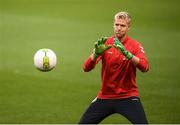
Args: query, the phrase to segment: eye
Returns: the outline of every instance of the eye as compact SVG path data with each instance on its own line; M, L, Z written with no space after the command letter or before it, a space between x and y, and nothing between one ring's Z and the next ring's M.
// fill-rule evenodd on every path
M121 27L126 27L126 25L121 24Z
M115 26L119 26L119 24L115 24Z

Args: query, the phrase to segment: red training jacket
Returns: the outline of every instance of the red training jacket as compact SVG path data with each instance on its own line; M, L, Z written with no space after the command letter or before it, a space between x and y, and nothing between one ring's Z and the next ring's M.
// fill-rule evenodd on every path
M149 69L149 65L147 59L145 55L144 50L141 44L127 36L124 41L123 44L126 50L127 50L140 59L140 61L136 66L130 61L132 60L127 60L125 56L118 50L113 46L114 42L114 38L113 36L108 38L105 44L108 45L113 45L111 46L113 47L106 51L94 61L92 59L92 53L85 62L83 68L85 72L88 72L93 69L100 60L102 60L102 65L101 78L102 82L101 84L101 88L98 93L97 98L104 99L119 99L126 98L134 96L138 97L138 89L136 83L136 68L137 68L143 72L147 72Z

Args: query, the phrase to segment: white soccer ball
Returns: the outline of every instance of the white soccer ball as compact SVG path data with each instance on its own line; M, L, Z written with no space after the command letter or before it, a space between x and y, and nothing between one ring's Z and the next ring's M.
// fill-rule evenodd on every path
M37 69L41 71L49 71L53 69L56 65L57 63L57 59L56 55L51 49L45 48L43 49L41 49L36 52L34 56L34 64Z

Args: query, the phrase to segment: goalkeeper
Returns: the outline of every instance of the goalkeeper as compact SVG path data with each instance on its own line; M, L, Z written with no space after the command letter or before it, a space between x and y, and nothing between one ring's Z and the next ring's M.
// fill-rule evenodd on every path
M136 124L148 124L148 122L142 105L139 97L138 88L136 84L136 68L146 73L149 69L149 65L142 45L128 36L128 32L131 24L131 18L127 12L118 12L114 17L114 35L108 38L104 37L99 40L95 43L95 47L93 52L85 62L83 68L85 72L88 72L95 68L96 64L102 59L102 64L101 81L102 79L101 87L97 95L83 115L78 124L97 124L99 123L108 116L112 114L117 113L122 115L128 119L131 123Z

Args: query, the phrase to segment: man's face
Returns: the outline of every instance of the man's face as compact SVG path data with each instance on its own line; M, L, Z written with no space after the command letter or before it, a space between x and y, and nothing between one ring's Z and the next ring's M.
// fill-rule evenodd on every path
M129 29L128 24L128 20L126 19L116 19L114 22L114 32L116 37L121 38L125 36L128 32Z

